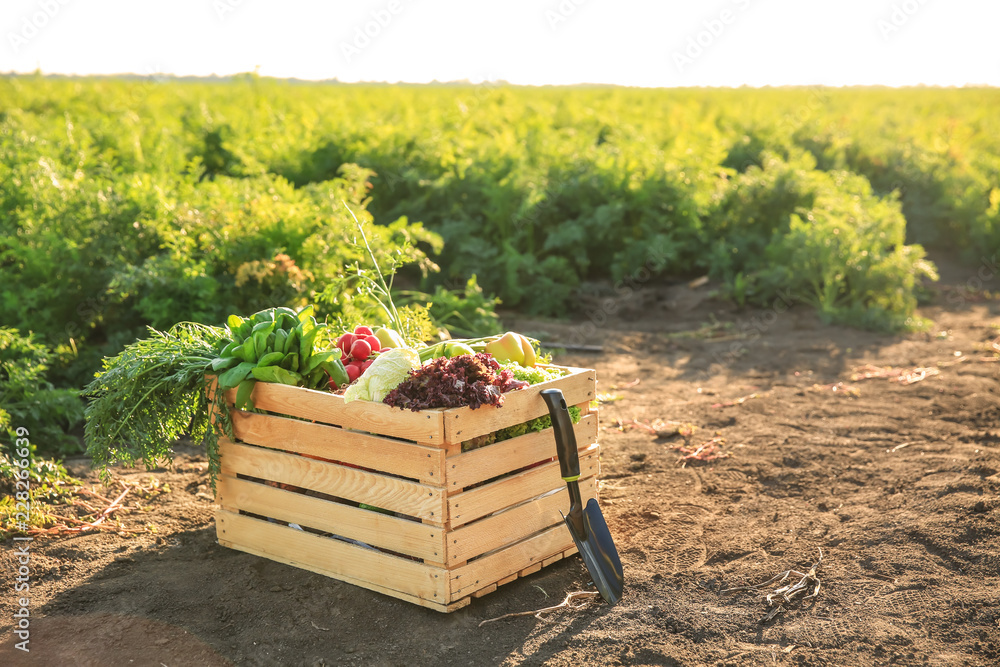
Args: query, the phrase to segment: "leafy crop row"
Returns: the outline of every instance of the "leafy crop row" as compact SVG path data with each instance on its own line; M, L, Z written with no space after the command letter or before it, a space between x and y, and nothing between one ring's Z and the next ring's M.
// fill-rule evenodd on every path
M32 76L0 78L0 323L34 334L64 362L53 379L64 386L82 386L97 367L97 360L143 333L145 324L163 328L183 319L218 324L226 314L310 301L359 257L350 242L354 227L340 200L380 223L374 246L378 253L404 253L422 269L406 276L411 300L436 303L432 315L466 331L495 324L493 294L507 307L540 314L566 314L581 283L594 279L633 280L640 274L679 278L710 274L740 303L767 304L778 298L811 304L828 320L884 329L911 327L921 283L935 274L918 243L950 247L975 261L1000 249L1000 129L998 91L913 89L641 90L599 88L535 89L500 86L407 86L296 84L246 76L224 83L110 79L63 79Z

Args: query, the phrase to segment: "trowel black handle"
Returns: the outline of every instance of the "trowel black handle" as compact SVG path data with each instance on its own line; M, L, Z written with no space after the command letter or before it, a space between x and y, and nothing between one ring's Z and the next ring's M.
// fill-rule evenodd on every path
M547 389L540 392L548 408L553 425L562 478L568 482L574 482L578 480L581 474L579 458L573 425L563 394L560 389Z

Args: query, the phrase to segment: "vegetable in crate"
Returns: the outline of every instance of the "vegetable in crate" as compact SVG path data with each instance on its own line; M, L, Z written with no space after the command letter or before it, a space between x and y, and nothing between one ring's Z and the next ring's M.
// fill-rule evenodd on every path
M298 313L288 308L274 308L261 311L246 319L231 314L226 322L231 341L222 349L219 358L212 362L211 372L218 374L218 387L223 392L238 387L235 404L238 409L250 406L250 396L256 381L272 382L315 389L325 385L332 379L337 384L348 384L348 375L341 362L339 350L314 350L314 343L325 330L327 325L317 323L311 305Z
M550 416L547 414L532 420L500 429L495 432L466 441L462 442L462 452L468 451L533 432L544 430L552 425ZM552 368L543 368L539 367L525 368L514 362L509 362L500 365L501 369L510 371L516 379L525 381L532 385L538 384L556 379L564 376L565 372ZM582 417L582 410L576 406L569 406L568 410L571 419L574 424L578 423Z
M273 381L315 388L327 382L328 373L346 383L347 375L339 361L340 351L315 351L314 342L327 325L316 323L311 307L297 314L288 308L268 309L245 319L230 315L225 328L180 322L165 333L150 328L150 337L127 346L118 356L104 360L104 368L84 391L91 399L86 409L85 441L95 465L106 473L109 466L118 463L129 465L141 460L150 468L172 458L171 444L186 433L206 445L213 485L219 470L216 429L211 427L211 415L216 414L219 426L229 437L234 437L224 391L217 391L208 397L213 375L217 375L219 390L237 388L237 405L246 405L255 381Z
M485 347L485 351L493 355L496 360L500 362L512 361L526 367L533 367L536 362L536 354L529 340L524 335L509 331L498 339L490 342Z
M510 370L501 369L499 363L486 353L478 353L473 355L463 355L452 358L437 358L409 373L409 377L387 395L383 402L391 406L418 411L422 409L447 408L466 406L475 409L483 405L503 406L504 393L529 386L527 382L516 380Z
M213 482L218 472L217 435L210 422L210 416L219 405L213 405L212 400L225 402L219 393L209 398L206 378L221 346L229 342L227 329L191 323L179 323L165 333L150 328L150 337L127 346L119 355L103 360L103 368L83 392L91 399L86 408L85 441L94 466L102 469L102 476L106 478L108 467L117 463L132 465L141 459L150 470L160 461L169 461L172 456L171 445L180 437L189 432L194 442L203 441L209 453L209 469ZM232 437L232 430L228 410L220 410L220 426Z
M420 367L419 355L416 351L408 348L400 348L386 351L380 354L354 384L350 385L344 395L345 402L357 400L381 401L404 380L411 371Z
M375 358L384 347L380 338L371 332L371 328L359 325L353 331L342 334L337 341L337 346L341 352L341 361L344 365L350 383L355 382L372 364ZM394 343L396 339L402 340L398 334L387 329L379 329L395 335L395 340L386 333L387 340ZM340 383L331 384L331 389L337 389ZM392 348L405 346L389 345Z
M420 355L423 362L442 357L450 357L481 352L490 353L498 362L505 363L514 362L526 367L532 367L536 365L538 357L534 347L535 341L515 332L508 332L502 336L490 336L474 339L456 339L446 340L420 349Z
M554 368L545 368L537 366L527 368L515 362L501 362L500 367L504 369L510 370L516 379L525 381L532 385L557 379L566 375L565 371Z

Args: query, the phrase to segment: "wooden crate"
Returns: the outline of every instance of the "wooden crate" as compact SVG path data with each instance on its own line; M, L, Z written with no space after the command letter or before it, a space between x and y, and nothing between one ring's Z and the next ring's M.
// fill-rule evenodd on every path
M540 390L559 387L570 405L579 405L584 416L575 427L581 462L581 490L584 500L596 496L599 457L597 413L588 407L595 394L596 372L568 367L565 377L506 394L503 408L492 407L407 411L368 401L347 402L333 394L270 383L257 383L252 396L256 408L267 414L232 410L236 442L223 438L220 447L222 473L217 484L217 535L222 545L305 569L447 613L576 551L572 538L560 515L570 504L555 456L555 441L551 428L462 453L461 442L548 414ZM358 507L359 503L379 508L395 514Z

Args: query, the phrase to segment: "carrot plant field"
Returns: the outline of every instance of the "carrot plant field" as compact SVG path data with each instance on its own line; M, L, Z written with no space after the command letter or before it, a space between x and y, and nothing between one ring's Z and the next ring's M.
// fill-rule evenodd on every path
M680 279L708 275L738 304L763 305L778 299L811 305L829 321L882 330L921 328L914 308L937 274L924 248L947 249L975 268L1000 249L1000 92L987 89L737 89L520 88L503 85L394 86L291 83L248 75L227 81L0 77L0 317L0 360L35 373L0 375L3 408L45 419L45 392L52 392L51 409L67 425L79 419L58 388L78 388L89 380L102 358L154 328L185 320L220 323L227 313L311 302L359 256L348 206L379 225L374 249L409 260L404 287L434 296L433 318L489 327L493 297L527 315L568 315L575 291L588 281L605 280L619 286L656 277ZM321 303L329 316L350 305L348 295Z

